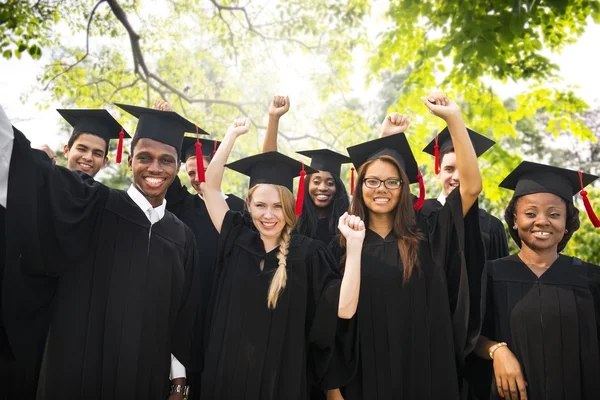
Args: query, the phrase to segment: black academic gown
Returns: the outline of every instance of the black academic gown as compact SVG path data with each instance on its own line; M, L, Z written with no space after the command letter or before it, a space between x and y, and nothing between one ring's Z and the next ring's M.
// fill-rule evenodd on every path
M600 354L599 345L600 323L600 267L571 257L561 255L539 279L516 254L488 263L488 291L485 322L482 334L494 341L505 342L519 361L526 381L529 399L554 399L585 400L598 399L600 394ZM490 398L499 399L494 381Z
M415 269L409 281L403 283L403 268L399 255L397 238L391 233L385 238L368 229L362 250L360 299L357 314L359 329L359 366L355 377L341 390L345 400L459 399L459 392L456 363L473 347L479 329L472 330L469 321L474 318L473 326L478 327L480 310L471 310L467 273L482 276L483 262L470 264L471 271L467 271L467 260L482 252L481 240L472 240L465 248L465 238L474 237L468 231L472 229L478 232L476 204L464 220L459 191L448 197L447 205L426 218L418 214L419 228L424 236L418 248L419 269ZM341 260L344 250L334 241L331 248ZM480 246L468 255L463 251L471 246Z
M184 365L189 364L191 349L191 323L196 312L196 298L189 290L193 286L196 258L193 232L168 211L152 228L144 213L125 192L110 189L89 178L55 166L35 167L43 182L42 188L36 192L38 201L48 206L38 214L38 236L29 239L34 242L39 241L45 262L28 264L22 267L25 274L53 276L58 280L52 302L51 326L43 362L38 392L41 399L73 398L100 399L134 398L139 399L163 399L168 396L170 353L174 354Z
M287 258L287 282L274 311L267 307L268 288L278 264L277 248L266 254L259 234L248 227L241 215L230 211L225 216L219 240L216 285L212 295L212 312L204 372L202 376L202 399L303 400L309 397L309 384L317 382L326 386L339 384L332 381L325 382L330 361L333 356L336 337L338 304L341 281L334 261L323 244L300 235L293 235ZM260 261L264 259L264 270L260 269Z
M186 187L181 185L180 178L176 178L169 188L166 195L167 209L174 214L192 230L196 239L196 250L202 260L199 266L200 280L199 278L200 304L194 325L194 337L203 339L204 325L204 318L209 301L213 283L219 234L212 223L204 200L197 195L190 193ZM190 387L190 398L198 398L204 357L202 340L196 340L192 352L191 364L186 366L187 383ZM225 199L230 209L236 211L243 211L244 201L234 196L230 195Z
M333 240L337 233L331 233L329 228L330 222L330 217L325 217L327 218L322 218L318 219L317 225L316 236L314 239L318 239L327 245Z
M493 366L491 360L484 360L478 357L474 354L469 354L466 359L465 364L459 368L459 373L466 381L461 384L462 398L467 398L473 400L482 400L488 398L493 372ZM483 209L479 209L479 222L485 253L486 260L493 260L504 257L509 256L507 236L502 223L499 219L493 216ZM436 199L427 199L421 211L423 214L428 215L441 208L442 204Z
M493 260L504 257L509 256L507 235L504 229L504 226L500 220L483 209L479 209L479 215L480 219L479 223L482 237L485 248L486 260ZM420 213L425 215L429 215L443 206L437 199L426 199Z
M40 242L31 238L39 237L38 222L38 211L44 213L48 205L42 199L38 199L37 192L42 186L42 180L37 171L36 163L42 166L50 166L51 162L45 153L30 148L30 143L20 131L14 128L14 139L9 172L7 208L5 218L5 257L0 289L0 304L9 305L2 307L2 320L6 334L7 343L0 345L5 355L10 353L14 361L4 376L10 381L0 386L0 392L8 398L33 399L36 393L40 366L50 322L51 301L54 294L56 278L38 275L26 275L21 271L43 264Z

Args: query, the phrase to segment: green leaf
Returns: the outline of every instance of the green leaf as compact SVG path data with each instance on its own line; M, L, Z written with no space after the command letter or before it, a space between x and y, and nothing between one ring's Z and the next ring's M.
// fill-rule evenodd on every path
M3 53L3 57L7 59L10 59L12 56L12 51L10 50L5 50Z

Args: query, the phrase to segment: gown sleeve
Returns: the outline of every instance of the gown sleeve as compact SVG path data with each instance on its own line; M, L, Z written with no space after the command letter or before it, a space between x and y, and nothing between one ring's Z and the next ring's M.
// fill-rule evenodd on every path
M61 275L65 268L77 262L90 249L102 208L102 200L108 197L109 189L85 174L79 174L58 166L54 166L35 149L31 149L30 144L21 133L15 130L15 134L19 139L19 151L12 153L15 159L11 161L10 173L23 177L34 177L28 184L19 184L9 185L8 197L13 201L9 206L16 214L24 218L22 223L27 222L27 226L17 230L27 236L26 241L38 256L35 261L23 263L23 270L28 273L55 276Z
M598 339L598 345L600 348L600 266L589 264L590 284L590 290L592 294L594 304L595 312L595 316L596 328Z
M68 266L75 264L90 251L99 226L100 217L109 194L109 189L86 174L71 171L62 167L38 163L39 171L43 177L43 183L37 197L37 204L39 235L42 251L48 262L44 264L45 268L40 271L26 271L30 273L38 273L53 276L60 276Z
M194 196L188 192L187 188L181 184L180 178L176 175L174 180L169 187L165 195L165 199L167 202L166 206L169 211L176 215L180 215L180 212L184 202L185 198L189 196Z
M358 350L358 329L356 316L349 320L338 318L339 299L341 286L341 276L335 259L322 242L316 240L311 243L308 254L307 266L309 273L309 293L313 297L309 299L308 318L310 322L309 340L308 365L312 381L323 390L338 388L347 384L353 376L357 368Z
M195 236L191 230L186 225L186 246L185 250L186 254L184 268L185 279L181 304L176 320L171 341L172 354L188 369L195 362L192 359L194 345L194 341L201 341L202 337L193 328L199 313L201 293L200 281L198 272L199 268L199 256L197 253Z
M435 265L444 269L446 276L450 308L451 312L456 354L460 363L474 349L480 333L484 309L483 304L485 293L485 249L480 231L478 201L473 204L467 215L463 216L462 203L459 190L454 190L447 198L444 206L431 214L428 218L428 237Z
M490 232L490 248L487 255L487 260L493 260L505 257L509 255L508 241L504 226L501 221L494 217L489 216L492 218L492 222Z

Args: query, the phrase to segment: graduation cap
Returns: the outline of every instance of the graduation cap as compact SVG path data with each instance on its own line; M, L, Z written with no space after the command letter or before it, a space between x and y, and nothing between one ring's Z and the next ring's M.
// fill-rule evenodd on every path
M413 207L418 210L422 207L425 197L425 191L423 179L405 134L399 133L393 135L369 141L353 146L346 148L354 165L357 170L365 163L383 156L389 156L393 158L397 161L408 177L410 183L419 183L420 193L418 200Z
M297 153L311 158L311 168L321 171L326 171L336 176L340 177L341 173L341 165L352 161L349 157L327 149L318 149L316 150L311 150L299 151ZM354 181L354 168L352 168L351 183L351 192L353 191Z
M57 111L73 128L72 136L78 133L87 133L95 135L105 140L108 145L111 139L119 139L116 158L117 163L120 163L122 158L123 140L125 136L131 137L116 120L111 115L107 110L101 109L57 109Z
M312 150L298 151L297 153L311 158L311 162L310 167L319 171L326 171L339 177L341 173L341 165L352 161L349 157L327 149L318 149L316 150Z
M174 111L166 111L149 108L115 103L115 105L139 119L134 136L134 137L149 138L174 147L180 152L184 134L186 132L194 132L204 134L208 134L200 129L193 123L184 118Z
M435 173L440 174L440 165L439 154L453 147L453 142L448 127L445 127L422 151L434 156L435 168ZM475 151L477 158L482 155L496 143L494 141L468 128L467 131Z
M581 194L587 214L595 227L600 227L600 221L594 212L587 196L587 192L584 188L599 177L581 172L527 161L524 161L516 168L501 182L499 186L514 191L514 197L522 196L537 193L550 193L558 196L569 202L573 202L573 197L578 192Z
M250 188L258 184L273 184L283 186L293 192L293 180L296 176L300 176L296 205L296 215L302 214L302 205L304 197L304 180L307 173L311 174L319 171L310 167L306 167L303 163L282 154L276 151L271 151L247 157L226 165L227 167L250 177Z
M197 140L201 143L201 148L202 156L212 157L216 152L218 147L220 146L221 142L216 140L202 139L198 139L195 137L188 136L184 136L182 145L181 156L181 160L185 162L191 157L196 157L196 151L195 144Z

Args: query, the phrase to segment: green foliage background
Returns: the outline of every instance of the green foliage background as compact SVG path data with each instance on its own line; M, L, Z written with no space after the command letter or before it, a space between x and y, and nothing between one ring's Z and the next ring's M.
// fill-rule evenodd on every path
M189 0L144 2L131 0L72 1L9 1L0 5L0 51L5 58L18 58L25 54L44 61L45 67L36 90L47 90L62 107L106 107L132 132L136 122L116 110L114 102L151 106L155 98L165 99L178 111L220 139L235 116L249 115L255 124L251 134L240 140L231 159L259 152L264 134L268 105L283 79L302 81L302 96L292 99L292 110L281 120L280 150L291 155L296 150L325 146L340 151L348 146L376 136L386 112L395 111L409 114L413 122L407 134L427 183L429 198L439 195L430 157L419 151L443 125L426 111L419 98L434 88L444 91L460 104L469 127L499 142L480 159L485 186L480 203L499 218L512 194L497 187L502 178L524 158L599 174L600 170L600 110L591 108L561 79L559 68L544 54L560 51L576 41L590 23L600 23L600 2L588 0L470 1L398 0L388 2L364 0L256 0L244 3L234 0ZM567 252L600 265L599 236L582 212L582 228L572 239ZM111 163L99 178L113 187L125 187L130 183L125 166ZM524 89L516 98L502 99L492 90L491 81L515 81ZM242 194L247 183L244 178L228 172L224 191ZM600 189L589 190L594 207L600 211Z

